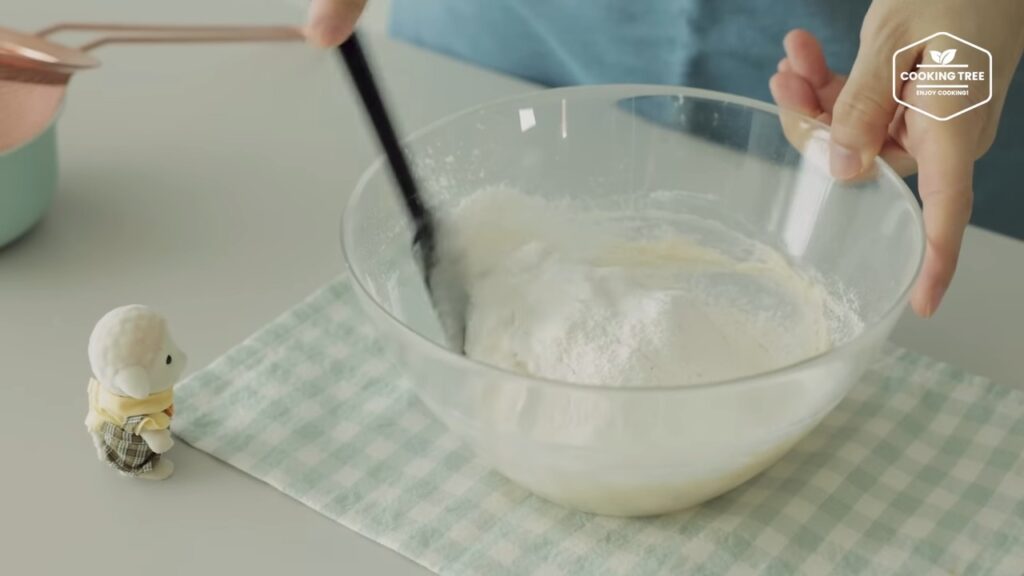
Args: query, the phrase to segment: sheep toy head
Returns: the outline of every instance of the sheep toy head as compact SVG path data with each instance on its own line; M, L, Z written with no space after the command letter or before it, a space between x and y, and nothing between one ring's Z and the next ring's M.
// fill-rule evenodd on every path
M169 332L164 318L146 306L130 305L117 308L109 312L98 321L91 335L88 348L89 359L93 373L102 386L117 395L140 399L173 387L185 368L186 356L174 342Z

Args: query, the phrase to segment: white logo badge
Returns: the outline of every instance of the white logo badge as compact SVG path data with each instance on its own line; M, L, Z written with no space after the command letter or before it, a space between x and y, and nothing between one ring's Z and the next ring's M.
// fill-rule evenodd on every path
M939 32L897 50L893 55L893 96L896 101L905 106L939 121L946 121L989 102L992 96L992 55L988 50L946 32ZM913 70L898 70L896 65L899 55L927 43L941 49L930 49L920 63L914 65ZM950 100L964 103L962 108L951 109L949 105Z

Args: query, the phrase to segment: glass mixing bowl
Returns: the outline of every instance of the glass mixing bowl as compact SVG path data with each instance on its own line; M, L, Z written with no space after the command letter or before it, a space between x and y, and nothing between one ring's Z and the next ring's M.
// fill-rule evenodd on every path
M842 285L863 323L859 330L836 338L830 351L775 370L734 380L667 387L616 387L574 384L518 374L472 360L448 350L410 251L412 231L387 171L378 160L360 180L343 217L343 247L358 298L408 374L412 387L432 412L498 471L540 496L572 508L602 514L632 516L659 514L698 504L741 484L778 460L836 406L871 361L901 313L922 261L924 236L918 203L901 179L884 163L875 163L869 176L852 184L833 181L827 171L827 130L813 121L757 101L707 91L653 86L597 86L549 90L488 104L447 118L417 133L406 142L430 203L443 213L484 186L506 183L533 195L576 202L581 206L629 206L638 219L651 212L680 214L736 232L777 250L799 267ZM700 238L713 247L725 237L705 233Z

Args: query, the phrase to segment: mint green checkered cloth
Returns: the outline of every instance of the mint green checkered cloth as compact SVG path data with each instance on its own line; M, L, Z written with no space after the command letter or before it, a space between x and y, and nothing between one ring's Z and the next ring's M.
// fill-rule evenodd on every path
M1024 394L904 350L888 349L837 409L804 441L772 468L734 491L690 511L652 519L616 519L576 513L541 500L487 469L417 401L400 369L383 350L357 305L348 281L342 277L316 293L178 387L175 432L187 442L264 481L327 516L442 574L615 574L892 574L1021 575L1024 571Z

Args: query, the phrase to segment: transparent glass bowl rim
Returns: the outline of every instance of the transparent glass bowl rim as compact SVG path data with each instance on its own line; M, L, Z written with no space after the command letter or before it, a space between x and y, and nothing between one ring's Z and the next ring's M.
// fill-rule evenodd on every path
M394 315L361 281L358 264L354 263L348 248L353 241L348 223L369 183L385 165L382 154L374 160L360 178L347 202L342 215L341 236L342 251L351 280L386 318L393 325L448 361L472 371L481 372L504 380L593 393L657 393L750 385L768 380L783 379L816 366L869 338L884 327L894 315L902 313L910 290L920 274L924 256L925 238L923 219L914 195L900 176L880 157L875 160L879 180L888 179L894 184L905 204L910 206L917 234L918 243L915 270L908 282L874 323L866 326L854 337L823 352L771 370L736 378L670 386L636 386L624 387L601 384L576 383L519 373L479 361L453 351L426 337ZM658 96L671 96L699 99L734 104L779 116L780 107L759 100L711 90L672 86L635 84L608 84L542 89L493 100L443 117L415 131L402 141L407 147L430 133L459 119L494 107L503 106L519 101L524 103L555 100L562 97L589 98L628 98ZM786 113L827 132L828 126L803 114L786 109Z

